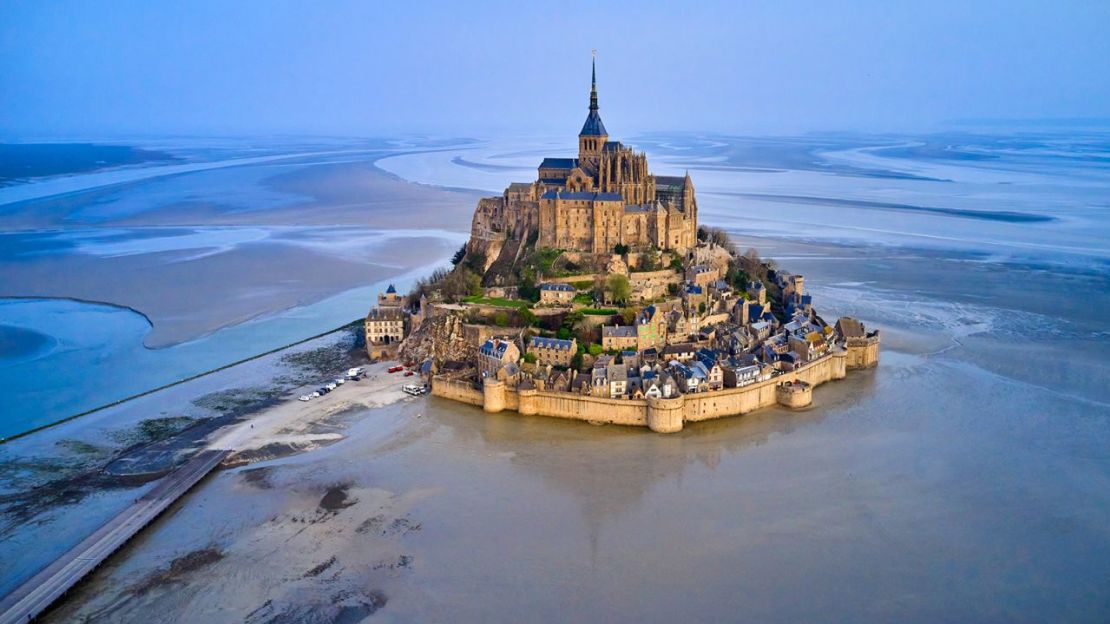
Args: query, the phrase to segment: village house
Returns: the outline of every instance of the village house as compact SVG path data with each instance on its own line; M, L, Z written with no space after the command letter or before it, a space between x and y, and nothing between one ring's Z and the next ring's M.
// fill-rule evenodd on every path
M661 355L664 362L668 362L676 360L682 362L687 362L694 359L696 349L692 343L677 343L679 344L669 345L662 350Z
M536 336L530 339L528 347L528 353L535 355L537 363L542 366L550 366L569 367L572 359L577 352L577 341L573 338L568 340L540 337Z
M399 307L375 307L370 310L366 318L364 326L365 339L368 356L374 360L392 356L397 345L406 337L406 315L403 309Z
M750 281L746 287L746 291L753 301L759 304L765 304L767 301L767 292L762 282L758 281Z
M656 306L650 304L638 313L636 320L637 342L637 350L641 351L653 347L657 348L663 345L666 336L664 316Z
M624 364L611 364L607 370L607 378L609 385L608 397L613 398L622 398L628 393L628 385L629 379L627 366Z
M547 305L570 305L573 301L576 291L571 285L562 283L545 283L540 286L540 304Z
M630 349L635 350L638 346L638 339L636 327L632 326L602 326L601 330L602 338L602 348L606 350L625 350Z
M698 264L690 267L686 272L686 280L702 288L707 288L709 284L719 279L720 275L717 270L704 264Z
M487 339L479 348L477 362L480 378L492 377L496 378L499 371L504 367L511 364L515 366L520 358L520 351L514 343L508 340L497 338Z

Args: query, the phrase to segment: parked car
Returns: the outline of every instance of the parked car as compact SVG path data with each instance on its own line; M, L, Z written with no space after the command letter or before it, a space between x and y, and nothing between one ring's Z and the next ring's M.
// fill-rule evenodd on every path
M399 366L394 366L387 369L388 374L389 373L395 373L404 370L403 366L397 365Z
M338 385L342 385L346 383L346 379L342 378L337 378L333 381Z

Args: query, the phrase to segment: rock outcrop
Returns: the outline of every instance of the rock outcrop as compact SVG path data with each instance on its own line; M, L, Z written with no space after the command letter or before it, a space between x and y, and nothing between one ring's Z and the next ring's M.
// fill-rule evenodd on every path
M448 313L428 318L404 340L399 351L399 359L404 362L420 363L432 358L434 364L441 366L446 361L468 361L472 359L474 349L469 344L463 329L463 319L457 313Z

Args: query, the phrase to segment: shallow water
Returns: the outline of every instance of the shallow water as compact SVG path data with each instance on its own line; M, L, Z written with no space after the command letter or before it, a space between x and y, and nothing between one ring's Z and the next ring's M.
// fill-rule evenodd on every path
M393 622L578 621L1103 622L1110 609L1110 359L1103 311L1110 305L1105 167L1074 156L1093 148L1064 141L1051 146L963 141L956 157L937 147L885 149L906 139L766 140L676 136L648 142L656 169L668 174L689 165L702 201L702 222L731 229L742 247L754 246L789 270L802 272L825 319L848 313L883 331L882 364L816 390L813 408L795 412L776 409L690 427L676 435L482 411L431 397L341 416L346 439L325 449L216 474L80 587L49 620L264 622L279 619L337 621L355 614ZM419 182L499 191L510 180L528 180L539 155L574 151L561 143L492 142L484 146L386 159L382 167ZM997 221L958 212L912 211L884 204L1052 216L1054 220ZM739 197L734 193L789 195L774 200ZM797 197L835 198L840 203L801 201Z
M1110 546L1106 531L1110 498L1106 469L1107 411L965 365L957 358L886 351L882 367L817 389L814 408L797 413L773 409L735 419L699 424L675 435L505 414L493 415L431 397L350 417L349 438L323 451L221 473L93 578L52 619L62 621L90 616L137 622L148 618L253 621L252 614L314 613L328 621L334 605L354 606L384 596L378 616L389 621L1030 621L1101 621L1109 605L1104 581L1110 570ZM177 557L209 547L223 553L221 561L141 594L133 593ZM322 505L339 485L349 505L327 512Z

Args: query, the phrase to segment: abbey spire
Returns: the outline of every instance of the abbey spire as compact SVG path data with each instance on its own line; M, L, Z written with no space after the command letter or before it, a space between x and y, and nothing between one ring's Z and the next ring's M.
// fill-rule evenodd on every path
M594 58L592 65L591 86L589 112L586 120L579 135L579 158L582 163L596 163L608 137L607 132L598 112L598 100L596 82L596 51L594 51Z

